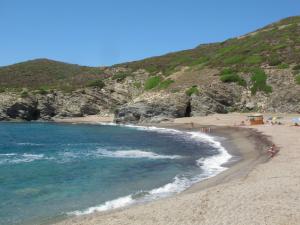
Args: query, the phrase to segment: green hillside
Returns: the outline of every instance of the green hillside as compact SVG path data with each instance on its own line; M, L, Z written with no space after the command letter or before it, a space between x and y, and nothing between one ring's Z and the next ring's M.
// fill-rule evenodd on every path
M111 67L111 71L118 67L127 68L127 72L121 74L113 74L117 81L121 81L127 76L139 69L145 69L153 75L168 76L186 66L198 70L205 68L219 69L222 82L237 82L242 85L246 83L235 74L238 73L243 73L268 67L281 69L290 68L295 68L295 76L299 81L300 59L300 16L286 18L256 31L240 37L229 39L223 42L203 45L198 46L193 49L171 53L165 55L132 62L115 65ZM46 59L38 59L0 68L0 80L1 88L22 88L24 87L32 89L44 88L71 89L101 83L99 80L109 77L101 68L81 66L54 61Z
M16 88L16 89L25 87L31 89L46 88L44 89L53 88L63 89L67 90L88 85L94 81L107 77L104 73L102 69L99 68L82 66L55 61L46 59L37 59L3 67L0 67L0 80L1 88Z
M127 63L121 65L135 70L139 68L143 68L154 74L160 72L167 76L183 66L192 66L216 68L225 68L229 67L238 70L248 69L250 67L273 66L280 68L285 68L292 64L300 64L300 16L296 17L290 17L270 25L244 36L230 39L220 43L201 45L193 49L172 53L157 57L149 58L144 60Z

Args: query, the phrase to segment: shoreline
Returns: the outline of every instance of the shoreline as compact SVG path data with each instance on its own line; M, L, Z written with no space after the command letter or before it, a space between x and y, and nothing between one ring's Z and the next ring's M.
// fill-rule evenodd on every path
M172 196L144 203L131 205L127 207L101 212L95 212L91 214L72 217L62 220L57 224L108 224L105 222L101 222L101 218L104 217L108 219L119 213L126 213L126 211L133 211L136 209L145 207L149 208L149 205L154 204L159 204L159 202L171 201L186 195L197 193L215 186L229 182L236 179L245 177L255 166L268 160L265 150L271 143L267 137L252 129L236 128L225 126L210 126L212 131L209 135L221 137L225 137L225 139L221 140L221 143L229 154L234 157L225 164L227 169L211 177L206 178L192 185L192 186L181 192ZM176 123L169 123L167 124L145 124L145 126L155 126L157 127L175 129L189 132L192 131L201 131L199 129L204 126L196 125L191 129L188 124ZM255 148L256 143L260 143L259 148ZM94 221L91 223L87 221ZM116 222L111 224L117 224Z

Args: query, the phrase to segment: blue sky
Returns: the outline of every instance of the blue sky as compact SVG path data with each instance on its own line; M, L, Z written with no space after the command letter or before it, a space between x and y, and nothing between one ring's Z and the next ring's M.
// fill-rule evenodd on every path
M247 33L270 23L289 16L300 15L300 0L209 0L205 1L197 0L75 0L0 0L0 66L36 58L47 58L84 65L100 66L135 60L163 54L174 51L192 48L202 43L216 42Z

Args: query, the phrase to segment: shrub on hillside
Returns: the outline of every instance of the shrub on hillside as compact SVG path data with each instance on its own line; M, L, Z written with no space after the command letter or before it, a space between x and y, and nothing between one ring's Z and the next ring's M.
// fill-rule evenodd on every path
M277 68L280 69L285 69L289 68L289 65L284 63L282 63L278 65Z
M89 87L98 87L102 89L105 85L105 84L102 79L97 79L99 80L94 80L89 82L87 85Z
M149 77L146 81L144 87L145 90L149 90L154 88L159 85L161 78L158 76L151 76L153 77Z
M221 81L226 83L235 82L242 86L246 86L247 85L246 81L237 74L235 69L231 68L226 68L222 70L220 76L221 74L220 79Z
M159 88L161 89L165 89L169 87L170 85L170 84L174 83L174 80L168 79L163 81L159 84Z
M225 68L221 71L221 75L230 74L237 72L233 69L231 68Z
M261 56L257 55L254 55L250 56L244 60L244 63L252 65L259 64L263 61L263 58Z
M29 95L28 91L26 90L22 90L21 93L21 97L24 98L28 97Z
M119 73L115 74L112 78L113 80L117 80L119 82L124 80L128 75L127 73Z
M48 94L48 90L47 89L42 87L43 88L41 88L37 90L36 91L37 94L45 95Z
M242 63L243 59L244 61L244 56L238 55L234 55L236 56L232 56L224 59L223 62L223 63L227 65L236 64Z
M251 86L251 91L252 95L254 95L258 92L256 91L262 91L266 93L271 93L272 91L272 87L266 84L267 79L267 75L265 73L262 69L254 69L252 72L251 80L253 83L252 88Z
M194 94L199 94L199 91L196 85L193 86L187 90L186 89L186 93L188 96L192 96Z
M273 58L269 59L269 63L268 61L269 66L276 66L280 64L281 64L281 60L277 58Z

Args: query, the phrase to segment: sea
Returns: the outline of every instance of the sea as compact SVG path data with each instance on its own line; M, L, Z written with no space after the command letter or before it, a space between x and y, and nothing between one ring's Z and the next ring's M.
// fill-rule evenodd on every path
M190 132L164 128L109 124L73 124L34 122L1 122L0 127L0 225L19 224L48 224L54 221L74 216L86 215L98 211L105 211L129 206L135 204L141 204L161 198L168 197L183 191L195 183L213 176L227 169L223 164L230 160L231 156L221 144L221 137L216 137L196 131Z

